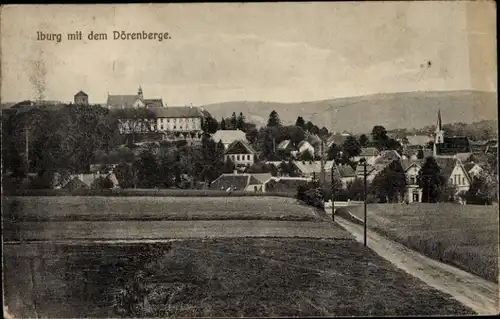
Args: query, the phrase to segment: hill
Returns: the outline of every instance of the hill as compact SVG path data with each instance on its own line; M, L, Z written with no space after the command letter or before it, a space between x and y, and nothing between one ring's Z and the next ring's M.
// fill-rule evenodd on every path
M426 126L435 124L437 111L441 110L443 124L456 122L471 123L480 121L497 119L497 97L495 92L471 91L429 91L421 92L387 93L363 96L295 103L260 102L242 101L228 102L205 105L203 107L219 120L223 117L228 117L234 112L243 112L247 119L261 126L265 125L269 114L272 110L276 110L284 124L293 124L298 116L303 116L306 121L310 120L319 127L326 126L329 130L338 132L346 130L355 133L368 132L376 125L384 125L387 129L406 128L422 128Z

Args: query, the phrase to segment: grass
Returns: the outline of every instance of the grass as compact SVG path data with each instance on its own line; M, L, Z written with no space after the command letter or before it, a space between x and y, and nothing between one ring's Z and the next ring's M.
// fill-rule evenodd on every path
M256 197L264 197L273 196L293 198L296 194L296 192L268 192L264 193L247 191L236 191L229 193L225 191L217 190L189 189L110 189L106 190L90 189L64 190L66 189L26 189L22 190L13 190L5 193L9 196L109 196L113 197L122 196L145 196L149 197L154 196L165 197L163 196L180 197L241 197L245 196Z
M431 258L444 262L498 284L499 232L499 222L498 205L491 206L462 205L446 203L432 204L420 203L411 205L393 204L368 204L367 226L377 232L410 248L414 249ZM363 206L350 208L350 213L363 220Z
M474 314L470 309L405 273L353 240L256 239L187 240L158 245L116 245L62 246L54 245L41 247L35 257L26 257L33 246L6 246L4 264L5 284L5 303L16 317L33 317L36 312L39 317L186 317L207 316L228 317L251 316L257 317L280 316L338 316L449 315Z
M22 221L114 221L137 220L273 220L304 221L312 221L320 219L318 211L311 207L299 204L297 200L291 198L269 197L202 197L198 198L184 197L98 197L91 196L43 197L22 197L5 197L2 204L4 219L15 222Z

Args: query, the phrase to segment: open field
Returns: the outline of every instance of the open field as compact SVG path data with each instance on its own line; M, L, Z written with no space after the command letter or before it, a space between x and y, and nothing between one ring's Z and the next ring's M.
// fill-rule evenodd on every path
M446 203L432 204L419 203L410 205L394 204L368 204L368 227L383 235L408 247L416 250L429 257L446 263L474 274L490 281L498 283L499 233L498 225L499 221L498 206L459 205ZM363 220L363 206L348 208L352 214Z
M321 220L318 211L309 206L298 204L297 200L291 198L273 197L205 197L198 198L188 197L102 197L98 196L30 197L5 197L2 204L4 220L16 222L23 221L113 221L136 220L169 220L173 221L182 220L275 220L298 221L310 221Z
M448 315L471 314L473 312L456 301L403 272L353 240L263 239L233 239L189 240L157 245L45 245L38 257L22 256L34 244L22 246L4 245L5 303L16 317L101 317L132 316L136 317L197 316L341 316L386 315Z

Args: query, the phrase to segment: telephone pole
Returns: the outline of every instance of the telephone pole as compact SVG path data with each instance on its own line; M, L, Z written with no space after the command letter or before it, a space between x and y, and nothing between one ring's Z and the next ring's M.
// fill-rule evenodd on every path
M335 193L334 176L334 167L332 164L331 173L332 191L332 219L334 222L335 218Z
M366 248L367 242L367 166L366 159L364 162L364 245Z
M29 172L30 165L29 164L29 133L27 125L26 124L25 131L25 158L26 174L30 173Z

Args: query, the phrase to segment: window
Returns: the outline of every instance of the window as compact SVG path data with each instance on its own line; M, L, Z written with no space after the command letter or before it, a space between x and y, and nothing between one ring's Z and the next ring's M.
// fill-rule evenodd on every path
M239 161L240 160L240 156L238 155L236 155L236 160Z
M160 130L163 130L164 128L164 126L162 125L160 125Z
M465 185L466 184L465 179L465 177L462 177L462 185Z
M417 184L416 179L416 177L414 176L410 176L410 183L411 185L415 185Z

